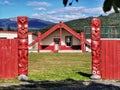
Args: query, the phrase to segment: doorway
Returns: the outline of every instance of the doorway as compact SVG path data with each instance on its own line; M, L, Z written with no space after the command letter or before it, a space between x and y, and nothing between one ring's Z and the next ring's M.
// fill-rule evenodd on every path
M54 43L54 51L58 51L59 50L59 46L60 38L58 37L56 37L53 39Z

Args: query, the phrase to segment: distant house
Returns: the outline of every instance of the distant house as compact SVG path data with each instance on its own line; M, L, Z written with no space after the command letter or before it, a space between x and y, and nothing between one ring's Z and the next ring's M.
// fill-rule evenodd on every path
M81 52L81 37L80 33L78 33L73 30L66 25L61 22L57 24L50 29L44 33L40 35L39 40L40 38L39 48L40 46L40 51L47 50L54 52L55 51L61 52L64 51L62 52L69 51L67 52L72 51L77 51Z

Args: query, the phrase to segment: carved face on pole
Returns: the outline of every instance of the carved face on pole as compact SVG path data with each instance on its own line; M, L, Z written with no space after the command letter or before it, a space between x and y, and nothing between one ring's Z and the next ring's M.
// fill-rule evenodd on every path
M21 38L28 38L28 22L27 17L18 17L21 19L18 19L18 37Z

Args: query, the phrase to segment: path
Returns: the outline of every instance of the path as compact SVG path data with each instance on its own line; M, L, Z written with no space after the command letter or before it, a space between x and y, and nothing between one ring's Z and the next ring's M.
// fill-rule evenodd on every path
M21 82L18 84L0 84L0 90L120 90L120 82L116 81L101 80L97 81L77 81L70 79L66 80L58 81L35 81Z

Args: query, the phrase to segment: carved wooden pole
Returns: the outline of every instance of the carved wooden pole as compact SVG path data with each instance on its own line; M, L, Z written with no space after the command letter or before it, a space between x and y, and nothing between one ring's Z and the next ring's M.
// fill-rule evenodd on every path
M59 50L63 49L62 48L62 22L60 20L59 24L60 32L60 37Z
M100 65L100 30L101 24L100 19L96 18L93 18L91 22L91 42L92 56L92 74L91 78L94 79L100 79L101 77L101 73L100 68L101 70Z
M25 16L20 16L17 18L18 22L18 79L21 80L27 80L28 79L27 74L28 76L28 18Z
M40 52L41 48L41 43L40 45L41 40L40 35L41 37L41 33L39 31L38 34L38 54Z
M81 48L82 52L85 52L85 41L84 32L81 32Z

